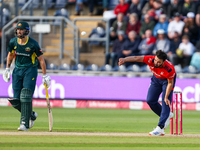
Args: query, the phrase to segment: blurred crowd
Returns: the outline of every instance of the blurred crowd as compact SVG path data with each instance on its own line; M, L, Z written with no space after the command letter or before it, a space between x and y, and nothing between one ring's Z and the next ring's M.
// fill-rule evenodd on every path
M89 7L89 15L94 15L103 14L103 17L110 18L110 42L113 47L111 52L105 54L105 64L110 64L113 68L117 65L118 59L122 57L142 55L153 55L156 51L161 49L166 52L170 61L175 65L179 65L183 68L187 66L191 65L200 70L200 4L200 0L68 0L68 3L72 3L75 4L76 15L80 15L83 9L83 6L86 2ZM94 38L98 35L94 34L98 32L102 33L98 37L105 37L105 32L100 27L93 30L89 37ZM56 11L54 15L57 16L63 16L68 17L68 12L63 8ZM4 16L2 25L6 24L8 21L7 9L3 9ZM97 5L102 5L102 10L98 12L94 13ZM127 62L126 67L132 64ZM7 38L13 38L13 34ZM0 39L1 37L1 29L0 31ZM66 0L61 1L66 3Z
M114 12L116 18L110 20L111 24L110 33L110 40L113 45L112 52L106 54L106 60L105 64L111 64L113 68L117 65L118 59L122 57L142 55L153 55L158 50L162 50L167 53L169 60L175 65L179 65L183 68L187 66L192 65L198 69L200 68L199 62L200 58L200 0L133 0L127 2L124 0L119 0L119 4L115 7ZM131 64L127 62L126 66L128 67Z

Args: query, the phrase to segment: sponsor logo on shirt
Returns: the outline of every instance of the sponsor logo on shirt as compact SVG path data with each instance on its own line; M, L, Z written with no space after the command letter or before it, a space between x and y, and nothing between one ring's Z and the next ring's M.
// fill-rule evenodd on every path
M151 69L154 69L154 67L150 66Z
M151 66L149 66L152 72L153 73L157 76L161 77L161 75L157 74L153 69L155 68Z
M17 52L15 52L15 55L27 56L30 57L30 54L26 54Z
M151 61L151 58L149 58L148 63L152 62Z
M153 73L157 76L161 77L162 76L158 74L152 70Z
M30 52L31 49L28 47L27 48L26 46L25 51Z
M18 47L16 46L13 48L16 49Z

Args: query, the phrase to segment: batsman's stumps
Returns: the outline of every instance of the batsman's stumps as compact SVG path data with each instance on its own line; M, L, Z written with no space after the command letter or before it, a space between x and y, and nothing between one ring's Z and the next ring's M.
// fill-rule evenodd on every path
M176 91L174 91L175 97L175 133L174 133L173 129L174 125L173 122L173 118L171 118L171 135L176 134L174 135L183 135L182 134L182 92ZM173 99L172 97L171 107L171 111L173 114L173 110L174 106L173 103ZM179 127L180 125L180 130L179 134L178 133L178 121L179 119L177 118L180 118L180 123ZM178 110L181 110L179 111L180 113L180 117L178 117Z

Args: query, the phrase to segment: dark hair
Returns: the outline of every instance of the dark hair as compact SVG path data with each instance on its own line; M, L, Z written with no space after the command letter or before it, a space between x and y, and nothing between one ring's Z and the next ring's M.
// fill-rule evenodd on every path
M161 50L157 50L159 51L156 51L156 55L158 58L163 60L164 62L167 58L167 54Z
M182 39L188 39L189 40L188 34L187 36L186 34L182 36Z
M163 3L159 0L154 0L154 2L156 2L160 4L161 4Z

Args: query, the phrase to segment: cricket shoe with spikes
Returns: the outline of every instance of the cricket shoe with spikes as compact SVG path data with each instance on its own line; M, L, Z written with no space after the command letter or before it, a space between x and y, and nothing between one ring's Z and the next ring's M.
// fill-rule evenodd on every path
M34 122L36 119L38 115L36 112L33 112L33 115L35 119L33 121L32 117L29 121L29 129L33 127L34 126Z
M19 128L18 127L18 131L29 131L29 129L24 126L26 125L21 124Z
M170 120L172 117L173 119L173 114L174 113L170 112L169 116L166 121L165 124L164 129L165 129L169 126Z
M158 126L151 132L149 132L149 135L156 136L161 136L165 135L164 128L162 129Z

